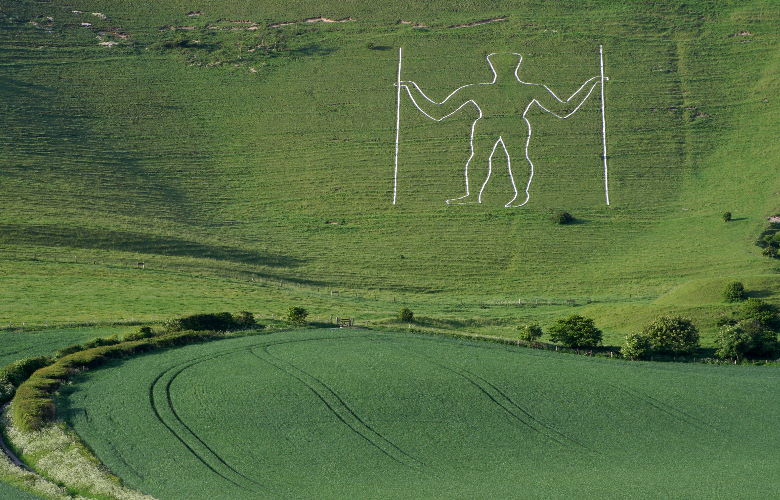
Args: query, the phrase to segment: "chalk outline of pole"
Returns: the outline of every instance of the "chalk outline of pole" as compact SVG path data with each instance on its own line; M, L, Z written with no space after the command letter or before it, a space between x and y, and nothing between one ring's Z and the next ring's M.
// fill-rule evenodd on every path
M601 103L602 125L602 143L603 147L602 154L604 169L604 181L605 189L606 205L610 205L609 191L608 174L607 146L606 139L605 99L604 85L605 79L604 72L604 68L603 45L599 45L600 65L601 87Z
M395 206L397 199L397 189L398 167L399 140L400 134L400 115L401 93L401 76L402 54L402 47L399 47L399 56L396 87L397 92L396 121L395 153L394 166L393 204Z

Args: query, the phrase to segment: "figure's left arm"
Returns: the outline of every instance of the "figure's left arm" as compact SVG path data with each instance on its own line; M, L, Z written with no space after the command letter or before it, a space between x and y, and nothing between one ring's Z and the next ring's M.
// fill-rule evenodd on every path
M440 121L452 115L458 111L471 101L467 91L470 85L462 86L455 90L441 102L437 102L427 96L415 82L411 81L402 81L401 86L405 88L410 98L417 109L429 118L436 121Z
M564 100L560 98L550 89L545 85L539 85L539 90L534 99L541 108L559 118L567 118L576 112L588 99L601 79L601 77L597 76L587 80L570 96Z

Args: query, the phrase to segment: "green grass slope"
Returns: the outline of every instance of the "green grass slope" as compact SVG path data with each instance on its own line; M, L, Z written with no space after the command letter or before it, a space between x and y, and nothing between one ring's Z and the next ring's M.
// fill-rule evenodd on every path
M778 112L778 14L772 0L669 3L596 1L566 6L533 1L450 4L446 2L320 3L228 2L144 2L83 0L77 3L0 2L0 227L0 322L22 322L157 319L207 309L281 310L298 301L320 314L384 319L403 302L430 317L500 327L510 318L549 319L575 308L594 316L614 340L661 311L680 310L699 319L706 331L724 306L704 299L683 305L658 299L683 285L721 286L709 278L761 280L771 301L779 285L774 266L751 243L776 205L778 149L772 129ZM460 85L490 80L484 54L498 50L523 53L522 77L567 96L598 71L598 46L603 44L606 57L606 106L612 206L603 205L599 99L596 93L572 119L560 120L533 111L534 136L529 152L536 166L530 202L522 208L504 209L510 190L505 162L496 160L483 205L447 206L443 200L462 194L469 128L475 114L467 109L440 124L426 119L405 100L402 106L398 204L392 205L397 47L405 47L404 78L416 81L438 100ZM267 24L318 16L354 19L339 23L295 23L274 29ZM572 211L581 223L560 228L549 221L551 212L562 209ZM454 26L492 18L506 19L467 27ZM720 222L724 210L735 212L735 222ZM515 158L514 169L526 169L522 159Z
M222 341L147 355L83 374L61 399L60 413L110 469L131 485L159 498L254 498L277 497L314 498L525 498L578 497L621 498L771 496L778 486L778 430L774 422L778 371L759 368L624 362L549 353L486 343L368 331L309 330Z

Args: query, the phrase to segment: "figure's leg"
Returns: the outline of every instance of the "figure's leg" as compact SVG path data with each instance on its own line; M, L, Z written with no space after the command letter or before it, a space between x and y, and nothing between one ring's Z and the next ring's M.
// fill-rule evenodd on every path
M482 191L489 180L492 172L490 161L497 138L492 136L479 136L473 126L473 131L471 139L471 153L465 167L465 178L466 194L460 197L446 200L446 204L458 204L481 203L481 195Z
M514 196L505 206L509 208L514 207L519 207L524 205L530 200L530 188L534 173L534 165L529 155L528 148L531 137L531 132L530 123L523 117L527 127L527 134L522 137L522 133L502 136L504 145L508 158L509 175L514 189Z

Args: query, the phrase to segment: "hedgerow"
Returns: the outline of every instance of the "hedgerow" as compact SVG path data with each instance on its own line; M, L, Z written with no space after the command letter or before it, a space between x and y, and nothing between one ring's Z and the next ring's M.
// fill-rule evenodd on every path
M0 404L4 404L10 400L13 396L16 388L34 372L39 369L51 363L51 358L44 356L31 357L18 360L0 369Z
M23 431L38 430L53 421L56 415L54 400L54 396L58 388L74 374L82 370L96 367L109 360L154 350L224 337L224 334L211 331L196 332L192 331L182 331L163 334L155 337L121 342L113 342L107 345L98 345L64 355L52 363L38 368L17 389L12 401L11 416L13 423ZM31 362L26 369L30 370L32 366L40 365L41 361Z

